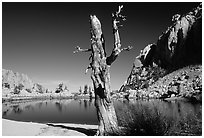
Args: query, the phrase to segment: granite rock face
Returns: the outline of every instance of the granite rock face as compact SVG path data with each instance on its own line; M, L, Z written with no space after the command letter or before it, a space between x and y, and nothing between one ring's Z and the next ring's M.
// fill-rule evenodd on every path
M45 93L46 89L41 85L37 83L35 83L29 78L28 77L28 76L24 74L14 73L13 71L9 70L2 69L2 89L8 89L6 90L10 93L16 93L13 91L15 91L17 87L22 87L17 89L19 89L19 94L24 93L25 95L25 90L27 93L31 93L35 92L40 93Z
M162 92L155 93L155 91L147 92L148 88L157 82L160 78L164 77L172 72L184 67L192 65L202 65L202 6L201 4L190 12L186 14L182 15L177 14L172 17L173 25L168 28L158 39L156 43L150 44L144 48L136 58L131 72L127 80L124 84L119 90L124 92L124 91L128 92L130 90L137 90L136 95L146 95L143 97L158 97L158 98L162 97L166 94L169 96L167 93L169 91L173 91L172 97L178 96L178 92L185 91L183 93L187 93L187 90L178 87L174 85L169 86L168 90L165 90ZM203 72L201 70L199 73ZM161 89L166 89L165 87Z
M173 25L169 27L165 33L160 36L156 44L154 51L153 57L152 57L155 63L159 65L161 67L167 69L172 69L174 70L179 68L182 67L193 64L202 63L202 9L200 4L198 7L191 12L188 13L184 15L178 15L173 16L172 21L173 21Z
M18 84L23 84L24 87L28 89L32 89L32 88L34 84L34 82L28 78L28 76L24 74L15 73L10 70L8 70L2 69L2 80L3 86L6 84L10 85L7 87L14 88L16 86L20 85Z
M200 4L197 8L193 9L193 11L188 13L184 15L179 15L177 14L172 17L173 25L169 27L168 28L159 38L156 44L151 44L145 47L136 58L136 60L140 60L142 63L142 67L151 66L154 64L158 65L158 66L168 70L172 69L173 70L189 65L195 64L202 63L202 9Z

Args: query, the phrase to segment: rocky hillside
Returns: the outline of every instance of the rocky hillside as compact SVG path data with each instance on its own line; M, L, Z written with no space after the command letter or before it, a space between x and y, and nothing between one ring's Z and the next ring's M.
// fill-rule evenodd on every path
M30 93L36 92L39 93L45 93L46 91L46 89L41 85L37 83L35 83L30 79L29 79L27 75L23 74L15 73L10 70L8 70L2 69L2 84L3 94L6 93L8 93L21 94L22 92L27 93L25 92Z
M159 85L164 85L161 83L157 83L160 78L164 77L168 74L171 74L172 72L189 65L201 65L202 63L202 6L201 4L196 8L192 10L192 11L186 14L182 15L177 14L172 17L173 25L168 28L159 38L156 43L146 46L140 53L136 58L131 72L125 84L121 87L120 91L137 90L136 93L141 90L147 90L152 87L149 87L156 84ZM164 90L159 95L160 98L165 96L168 91ZM203 68L199 66L200 70L197 72L197 76L201 76L202 69ZM168 78L169 82L173 80ZM188 85L190 88L194 86ZM201 77L199 77L200 81L201 83ZM194 69L189 72L195 71ZM185 93L184 91L180 93ZM197 66L194 67L197 68ZM201 85L202 87L202 82ZM150 92L145 92L148 93Z
M190 65L192 66L185 67L175 71L161 78L152 85L145 90L145 94L146 94L149 96L157 96L157 98L164 98L181 97L186 98L192 101L202 101L202 66L200 65Z

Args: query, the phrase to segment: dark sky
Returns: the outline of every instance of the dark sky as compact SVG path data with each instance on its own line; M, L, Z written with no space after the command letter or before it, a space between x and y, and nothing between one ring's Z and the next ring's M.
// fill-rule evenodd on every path
M167 28L171 24L171 17L178 13L183 14L190 11L194 7L198 6L198 3L157 3L140 3L136 2L126 3L112 3L114 2L102 3L97 2L93 3L83 3L79 2L75 3L61 3L48 2L42 3L35 3L31 2L27 3L17 2L19 3L7 2L3 2L2 7L2 67L16 72L27 74L33 81L38 82L51 89L55 88L59 82L63 82L68 85L69 89L72 91L78 91L79 87L86 84L90 85L92 84L89 73L85 75L85 70L89 63L89 54L85 53L72 54L78 44L83 48L90 48L89 15L93 14L97 16L101 22L103 32L106 42L106 46L107 54L110 54L113 47L113 37L111 25L111 13L116 11L119 5L124 4L123 14L127 16L127 21L123 23L124 27L120 29L120 34L123 48L131 44L134 48L130 51L121 53L117 60L113 64L111 70L111 85L112 89L119 89L127 78L131 70L134 61L140 50L142 49L148 44L156 42L158 38Z

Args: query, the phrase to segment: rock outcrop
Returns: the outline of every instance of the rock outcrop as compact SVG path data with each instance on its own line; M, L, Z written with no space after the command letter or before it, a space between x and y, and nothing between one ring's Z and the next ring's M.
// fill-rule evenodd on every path
M34 82L30 79L29 79L27 75L23 74L15 73L10 70L8 70L2 69L2 83L3 87L5 87L13 89L16 87L14 86L19 86L21 84L25 87L23 88L32 89L33 85L34 87Z
M170 70L168 69L172 69L174 70L179 68L182 67L193 64L202 63L202 9L200 4L196 9L193 10L193 11L181 16L181 15L176 14L178 15L173 16L172 21L175 23L170 27L169 27L165 33L160 36L155 47L155 48L150 49L154 52L152 59L153 57L153 61L161 67Z
M195 65L191 66L185 67L184 68L177 70L161 78L151 86L144 90L147 95L148 96L152 95L156 95L157 98L161 98L163 99L168 98L172 98L179 97L186 98L192 101L202 101L202 66L200 65Z
M133 63L133 67L131 72L127 80L124 85L120 88L120 92L121 91L137 90L136 95L146 95L146 97L160 97L164 96L160 93L150 93L146 91L146 90L161 78L170 73L178 69L182 68L186 66L193 65L202 64L202 6L201 4L190 12L186 14L182 15L177 14L172 17L173 25L168 28L159 38L157 42L149 45L144 48L136 58L135 62ZM168 90L162 92L163 94L167 94ZM176 87L172 87L169 89L177 89ZM177 91L175 90L169 90L172 91Z
M4 92L6 92L8 94L12 93L17 94L22 94L20 93L26 94L26 92L29 93L37 92L38 93L45 93L46 91L46 89L41 85L37 83L34 83L27 75L23 74L15 73L10 70L8 70L2 69L2 89L8 89L3 91ZM16 92L17 91L19 92Z

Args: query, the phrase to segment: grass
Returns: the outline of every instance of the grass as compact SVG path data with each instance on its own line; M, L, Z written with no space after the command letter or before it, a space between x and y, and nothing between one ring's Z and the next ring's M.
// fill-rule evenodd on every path
M170 128L168 133L166 135L183 136L201 136L202 134L202 120L197 118L197 117L191 114L189 114L187 115L176 123L175 123L173 127Z
M117 135L132 136L190 136L198 136L202 135L202 123L201 119L198 119L196 115L190 114L184 116L183 115L181 119L174 119L170 117L164 116L155 105L153 108L149 108L148 106L144 105L138 105L136 108L135 105L129 105L125 107L127 108L122 108L120 112L117 112L118 119L119 125L120 125L122 129L120 131Z

